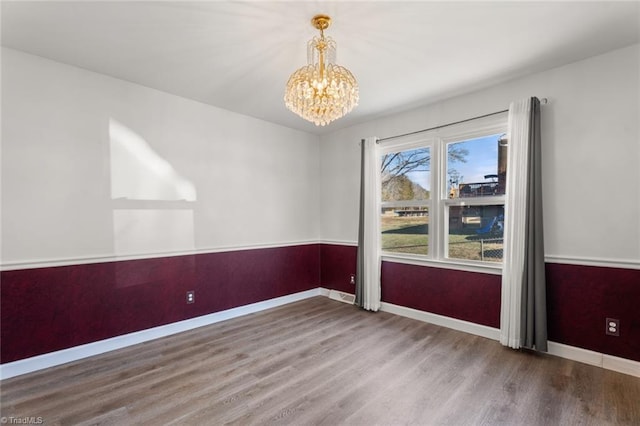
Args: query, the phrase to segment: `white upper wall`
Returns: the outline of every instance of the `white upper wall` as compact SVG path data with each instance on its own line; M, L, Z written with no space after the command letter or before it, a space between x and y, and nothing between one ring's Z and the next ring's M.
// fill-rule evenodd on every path
M640 258L640 82L640 46L636 45L518 80L356 126L320 137L300 132L109 77L8 49L2 48L2 265L30 262L179 252L316 241L356 242L359 183L359 139L369 136L384 137L439 125L507 108L512 100L530 96L547 97L551 103L542 107L544 194L546 252L548 256L639 262Z
M321 137L321 237L323 241L352 243L357 241L360 155L359 140L369 136L386 137L427 128L506 109L511 101L532 96L549 98L550 104L542 106L542 133L545 236L546 256L564 259L581 259L640 264L640 83L640 46L636 45L585 60L424 107L358 125ZM429 78L427 69L423 78Z
M290 129L106 76L9 49L2 48L2 265L54 260L72 261L93 257L131 256L317 241L319 236L319 136Z

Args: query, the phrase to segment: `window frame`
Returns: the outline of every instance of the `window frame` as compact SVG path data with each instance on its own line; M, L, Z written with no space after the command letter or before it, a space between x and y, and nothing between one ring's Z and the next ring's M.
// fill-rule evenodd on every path
M434 152L433 148L436 139L412 138L400 144L391 144L381 147L378 153L379 159L386 154L396 152L401 152L421 148L429 148L431 162L433 162L434 156ZM426 207L428 211L430 221L434 209L433 198L434 178L432 171L430 169L429 174L429 180L430 190L429 199L425 200L416 200L398 201L384 202L381 198L381 190L378 194L381 209L385 207L391 207L395 205ZM382 244L380 244L381 249L381 253L390 254L399 254L402 256L419 257L417 258L430 257L431 250L431 233L426 234L428 239L427 251L428 255L413 255L408 253L386 252L382 250ZM381 174L378 173L379 184L378 187L381 188ZM381 240L382 229L378 229L378 235Z
M449 211L450 206L468 206L505 205L505 195L497 195L482 197L449 199L448 195L446 174L447 170L447 144L498 134L507 134L508 113L505 112L452 125L405 136L386 139L379 144L379 158L388 153L428 147L431 155L430 174L430 195L427 206L429 210L429 226L427 255L381 251L381 259L386 261L467 271L501 274L503 262L493 262L452 258L448 257ZM380 187L381 176L378 172L378 187ZM382 208L381 193L377 194ZM381 228L378 228L378 238L381 238Z

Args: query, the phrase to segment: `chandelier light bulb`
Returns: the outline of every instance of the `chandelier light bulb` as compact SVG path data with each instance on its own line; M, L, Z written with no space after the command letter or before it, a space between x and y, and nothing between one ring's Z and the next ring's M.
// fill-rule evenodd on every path
M294 72L287 82L284 99L286 107L296 114L318 126L323 126L347 114L358 104L359 92L357 81L349 70L335 63L336 53L336 44L332 37L324 37L324 31L330 24L331 18L325 15L316 15L312 20L312 25L320 31L320 36L314 38L308 42L307 59L308 63Z

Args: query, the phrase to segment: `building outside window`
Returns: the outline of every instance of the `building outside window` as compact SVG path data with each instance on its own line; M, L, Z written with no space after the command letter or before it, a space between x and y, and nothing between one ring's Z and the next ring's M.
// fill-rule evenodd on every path
M380 231L382 254L388 258L459 264L500 266L502 262L506 176L507 166L506 113L458 125L414 135L382 141L380 148L381 227Z

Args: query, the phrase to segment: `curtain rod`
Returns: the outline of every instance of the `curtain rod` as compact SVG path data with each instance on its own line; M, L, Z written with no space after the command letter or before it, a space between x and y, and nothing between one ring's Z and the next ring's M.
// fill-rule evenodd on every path
M415 131L403 134L381 138L376 141L376 144L386 140L398 138L412 135L425 132L442 128L470 121L487 117L507 112L510 110L506 109L504 110L498 111L466 119L433 127L425 129ZM540 104L547 104L548 102L547 98L540 98Z
M503 110L474 117L454 122L436 126L429 128L415 131L393 136L378 139L376 142L379 143L386 140L398 138L416 134L438 129L474 120L491 116L503 113L508 112L508 108L507 110Z

